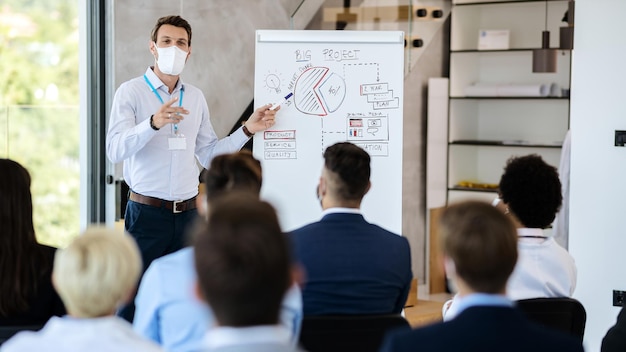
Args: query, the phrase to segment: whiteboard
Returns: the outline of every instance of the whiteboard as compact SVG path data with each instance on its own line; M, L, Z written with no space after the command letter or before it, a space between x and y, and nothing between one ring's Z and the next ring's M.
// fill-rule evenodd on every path
M400 235L402 231L402 154L404 35L402 31L323 31L257 30L256 35L255 68L255 108L265 104L283 101L285 96L294 93L282 106L276 117L276 123L271 129L254 134L253 153L261 162L263 169L263 184L261 196L276 207L283 231L289 231L320 219L321 210L316 191L323 164L323 153L326 147L341 141L349 141L364 148L371 156L371 188L363 201L361 208L365 219Z

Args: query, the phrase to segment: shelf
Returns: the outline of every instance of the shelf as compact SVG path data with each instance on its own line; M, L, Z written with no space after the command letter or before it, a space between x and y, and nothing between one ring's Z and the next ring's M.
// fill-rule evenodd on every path
M477 52L459 52L450 54L450 87L449 92L451 97L467 97L466 88L476 84L486 84L492 86L504 86L527 85L534 86L555 84L560 89L570 89L570 63L571 53L567 50L557 56L557 71L553 73L546 73L538 74L532 73L532 51L479 51ZM539 91L531 98L562 98L556 94L552 96L540 96ZM497 96L495 91L492 96L486 98L529 98L516 96ZM471 96L477 98L481 96Z
M562 16L568 9L568 0L501 0L453 0L450 33L448 104L447 136L440 136L447 151L447 174L445 187L439 182L437 191L445 192L448 203L470 199L492 201L498 190L497 186L504 166L513 157L531 154L540 155L545 162L555 167L559 165L562 148L562 141L569 127L570 95L571 51L559 49L558 36ZM533 50L541 48L541 32L547 28L553 34L548 46L558 51L556 72L539 74L532 73ZM500 30L509 32L508 49L478 50L481 30Z
M479 1L459 3L457 2L453 2L453 5L458 6L485 5L496 5L507 4L530 3L545 3L547 0L506 0L504 1ZM549 2L564 2L569 0L549 0Z
M456 187L464 182L468 180L481 180L475 183L493 184L497 184L503 172L503 168L512 156L519 156L533 154L539 155L550 165L557 167L559 164L561 148L554 147L548 148L532 146L500 146L464 145L450 144L448 152L448 174L447 187Z
M509 48L527 50L542 47L542 31L546 29L546 7L545 1L520 1L490 2L477 0L473 2L455 4L452 9L451 22L451 34L450 49L454 51L474 50L478 48L480 30L510 30ZM568 7L568 1L562 0L560 1L548 1L547 22L547 29L552 33L549 46L553 48L559 47L559 29L563 24L561 20Z
M516 97L513 96L509 97L505 97L497 96L493 97L487 96L450 96L450 99L459 100L487 100L485 99L493 100L564 100L566 101L570 99L569 97L528 97L524 96Z
M452 187L449 187L448 190L451 191L461 191L480 192L488 192L493 193L498 191L498 189L490 188L483 188L469 187L465 187L456 186Z
M458 53L483 53L488 52L486 53L493 52L514 52L516 51L521 52L532 51L541 48L510 48L508 49L493 49L485 50L471 49L455 50L451 50L449 51L453 54ZM556 48L552 48L550 49L559 50L563 50L565 49Z
M521 141L517 142L513 141L509 142L509 141L483 140L458 140L450 142L451 145L455 145L480 146L492 146L503 147L501 146L510 147L515 147L538 148L561 148L563 144L532 144L527 142Z

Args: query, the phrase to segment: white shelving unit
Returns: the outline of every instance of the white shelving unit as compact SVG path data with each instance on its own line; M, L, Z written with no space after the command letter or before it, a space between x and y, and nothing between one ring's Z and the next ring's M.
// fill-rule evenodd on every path
M534 0L504 1L478 1L454 0L451 18L451 38L448 131L447 196L448 203L468 198L488 200L492 199L507 159L515 155L538 154L555 167L559 165L562 141L569 127L569 100L571 56L569 51L558 51L557 73L532 73L532 49L541 48L541 33L546 24L546 2ZM494 96L466 96L466 87L476 83L495 85L557 85L556 95L548 97ZM557 48L559 28L563 24L561 20L567 9L567 0L549 0L547 4L547 27L551 34L551 48ZM479 30L509 30L509 50L478 50Z

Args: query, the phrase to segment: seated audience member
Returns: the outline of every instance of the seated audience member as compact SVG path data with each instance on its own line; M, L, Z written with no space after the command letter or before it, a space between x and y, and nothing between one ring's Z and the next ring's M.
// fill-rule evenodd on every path
M51 316L61 316L65 314L65 308L58 295L52 286L51 277L55 248L39 244L36 239L33 221L33 206L30 188L31 179L28 171L18 163L9 159L0 159L0 326L43 325Z
M626 307L622 308L617 318L616 324L608 330L602 341L601 348L601 352L621 352L626 351Z
M194 234L195 266L198 277L198 294L211 306L218 326L208 330L204 340L203 351L243 352L252 351L282 352L297 351L292 343L290 330L279 323L279 315L284 295L292 283L292 264L287 237L281 231L275 211L271 205L247 194L235 193L225 196L217 201L214 209L209 212L208 223L200 226Z
M524 315L505 294L507 281L515 266L518 254L516 230L512 221L500 211L486 203L471 201L453 205L444 210L439 221L439 237L444 256L446 270L458 288L458 314L454 319L411 331L392 332L387 335L380 351L387 352L418 351L422 352L439 351L489 352L493 351L526 352L564 352L583 351L582 343L575 337L530 321Z
M116 309L130 298L141 273L142 263L137 245L131 237L116 230L98 227L93 227L88 229L65 249L57 251L54 263L52 279L55 286L67 308L68 315L64 317L52 317L39 332L20 332L2 346L1 352L34 351L94 352L103 351L161 351L160 347L136 334L129 323L114 315Z
M504 213L512 219L517 226L519 259L507 287L507 292L510 298L515 300L542 297L568 297L572 295L576 285L576 267L573 257L551 237L543 232L553 222L562 202L561 186L557 169L547 164L539 155L528 155L521 157L513 158L508 161L499 184L500 197Z
M574 260L571 255L544 231L554 220L562 202L561 186L557 169L548 164L539 156L535 154L508 159L499 183L499 201L497 205L517 226L519 258L515 269L508 282L507 296L514 300L544 297L570 297L575 289L577 272ZM445 319L451 318L455 313L454 302L445 314Z
M324 153L324 163L317 191L323 211L321 220L292 231L296 258L305 270L303 292L303 310L305 316L343 314L347 315L400 313L406 301L412 278L409 242L404 238L366 221L359 211L361 202L370 187L370 155L361 148L346 141L329 146Z
M196 276L193 266L194 248L188 247L154 260L143 276L135 302L136 308L133 325L136 332L156 342L169 351L182 352L194 349L201 340L208 328L215 325L214 318L209 308L197 299L194 293L194 287ZM230 154L225 154L215 157L212 161L209 169L204 172L203 179L206 198L199 197L198 211L202 215L207 217L207 209L210 213L214 200L234 190L248 193L258 198L262 183L262 172L260 163L247 151L241 151ZM294 344L297 342L302 316L302 302L301 293L297 285L293 285L284 300L281 315L281 322L289 328Z

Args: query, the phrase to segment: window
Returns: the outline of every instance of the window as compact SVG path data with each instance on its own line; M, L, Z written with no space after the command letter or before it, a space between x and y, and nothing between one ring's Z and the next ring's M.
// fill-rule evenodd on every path
M4 0L0 12L0 101L0 157L16 160L28 169L32 178L31 189L33 196L35 230L40 243L63 247L79 233L79 200L80 178L79 151L79 83L78 79L79 47L78 2L67 0Z

